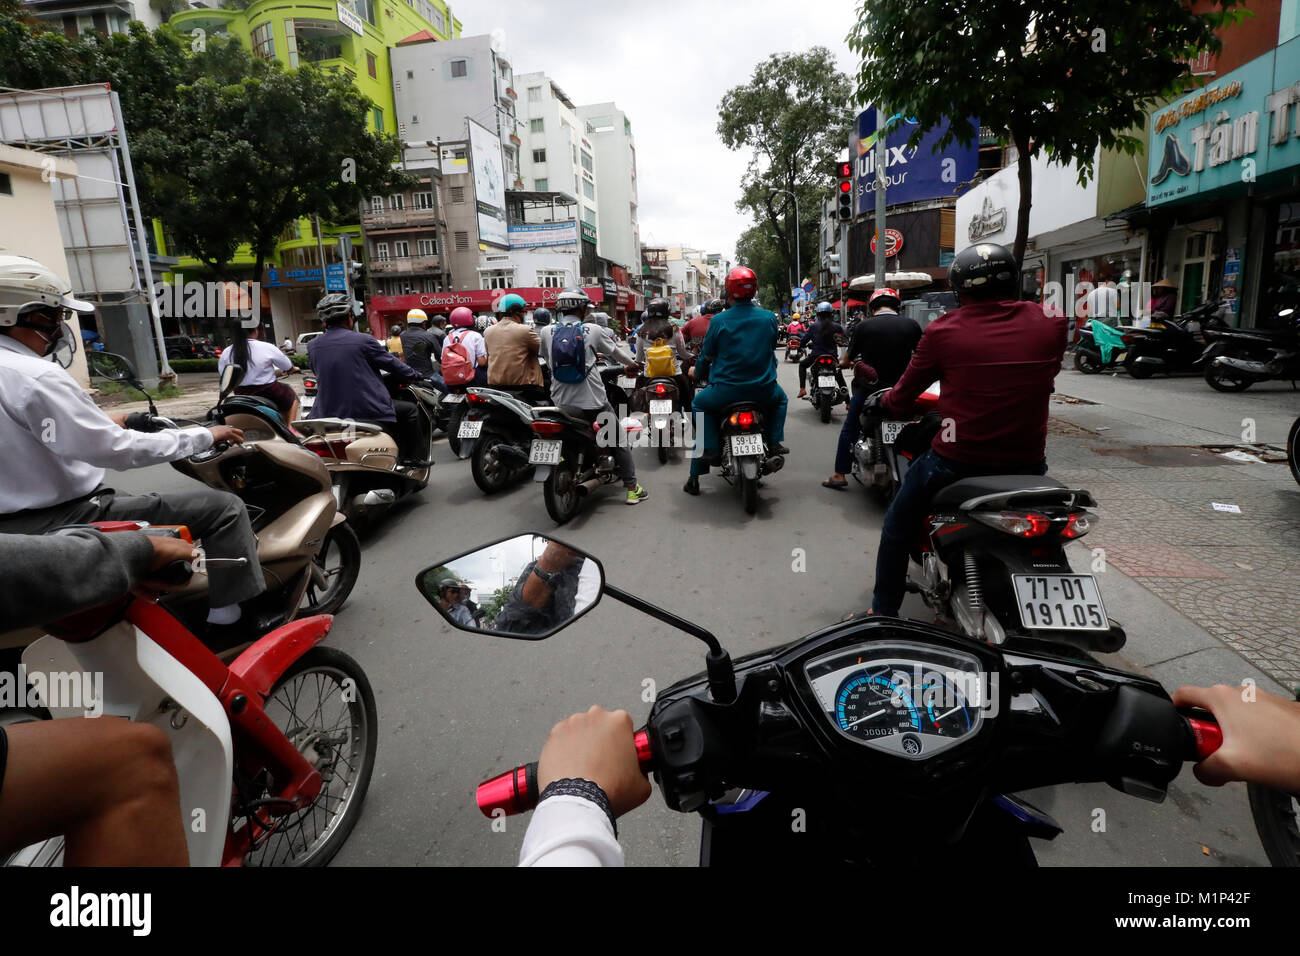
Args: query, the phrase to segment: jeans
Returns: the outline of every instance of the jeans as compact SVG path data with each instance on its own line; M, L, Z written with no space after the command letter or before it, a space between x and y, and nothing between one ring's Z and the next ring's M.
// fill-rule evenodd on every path
M764 385L745 387L719 384L710 385L696 392L691 403L691 411L703 413L702 436L696 436L697 442L704 454L691 458L691 475L698 476L708 472L707 455L717 453L719 446L719 414L728 406L736 402L751 401L763 407L766 421L765 436L770 443L783 442L788 399L783 390L775 380Z
M916 535L935 495L944 488L966 477L1003 474L1045 475L1047 468L1045 461L1034 467L980 466L962 463L943 457L931 448L913 462L904 477L900 487L885 516L877 557L876 573L872 605L874 613L887 616L897 616L904 596L909 556L909 544Z
M855 388L848 409L846 420L843 425L839 436L834 468L835 473L848 475L852 466L852 448L860 433L860 418L863 405L871 393L866 388Z

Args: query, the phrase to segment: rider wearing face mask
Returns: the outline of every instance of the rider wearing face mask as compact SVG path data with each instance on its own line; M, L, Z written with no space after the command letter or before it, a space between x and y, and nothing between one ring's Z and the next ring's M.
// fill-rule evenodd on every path
M69 282L32 258L0 255L0 448L0 533L39 534L59 526L107 520L144 520L156 524L187 524L210 558L228 558L208 566L212 602L208 625L217 631L236 625L241 616L240 604L266 588L257 555L257 546L243 501L229 493L205 488L165 494L127 495L102 486L106 469L125 470L178 459L206 450L219 441L242 441L242 431L224 425L144 432L125 429L126 415L107 416L61 365L45 359L62 352L70 362L77 337L67 335L65 323L72 313L92 314L94 305L73 298Z

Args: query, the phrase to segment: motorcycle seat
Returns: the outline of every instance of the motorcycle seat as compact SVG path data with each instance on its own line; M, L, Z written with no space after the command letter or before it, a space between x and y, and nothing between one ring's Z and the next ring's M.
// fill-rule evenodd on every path
M1024 475L989 475L962 479L940 490L931 502L935 506L960 506L973 499L994 495L1010 495L1032 490L1042 489L1050 493L1066 487L1059 482L1046 476Z
M272 403L258 396L230 395L224 400L225 414L247 414L255 416L269 426L278 437L292 443L301 443L301 436L295 433L285 422L278 408Z
M378 434L384 430L376 424L348 419L332 418L320 418L318 419L301 419L295 422L294 426L300 431L310 434L323 436L328 433L341 431L351 426L357 434Z

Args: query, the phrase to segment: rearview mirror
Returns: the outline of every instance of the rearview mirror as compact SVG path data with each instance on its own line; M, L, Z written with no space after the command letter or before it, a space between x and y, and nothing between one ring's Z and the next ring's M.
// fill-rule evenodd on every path
M604 584L603 569L597 559L564 543L537 533L524 533L492 543L420 571L416 578L416 586L429 603L454 627L471 632L525 640L541 640L570 625L598 603Z
M232 362L222 370L219 381L220 397L224 399L229 392L243 379L244 371L243 367Z
M114 381L129 381L135 378L135 372L130 362L124 357L114 353L103 351L87 351L86 355L91 374Z

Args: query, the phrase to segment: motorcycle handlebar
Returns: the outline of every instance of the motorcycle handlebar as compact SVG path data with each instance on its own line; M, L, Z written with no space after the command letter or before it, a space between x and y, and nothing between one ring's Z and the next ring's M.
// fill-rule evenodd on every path
M476 801L481 813L491 819L499 810L507 816L528 812L536 807L540 795L538 784L538 763L534 761L505 772L481 783L476 789ZM1192 762L1200 762L1218 750L1223 742L1222 731L1211 713L1197 708L1179 708L1178 713L1183 718L1187 736L1183 759ZM634 741L641 771L646 774L654 770L654 755L647 730L642 729L635 732Z
M517 767L481 783L476 790L476 802L483 815L492 818L499 809L507 816L534 810L540 796L538 784L538 765L535 761ZM654 763L648 732L643 728L635 733L634 742L640 767L643 773L647 774L653 769Z

